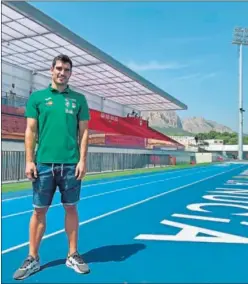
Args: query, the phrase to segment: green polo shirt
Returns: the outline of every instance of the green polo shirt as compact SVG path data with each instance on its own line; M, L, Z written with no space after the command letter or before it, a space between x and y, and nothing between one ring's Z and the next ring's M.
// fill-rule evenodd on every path
M67 163L71 164L79 161L80 156L78 140L79 121L88 121L90 117L88 105L85 96L72 90L68 87L62 92L60 92L50 86L46 89L34 92L30 96L26 106L25 117L37 119L38 125L38 146L36 156L36 162L41 163Z

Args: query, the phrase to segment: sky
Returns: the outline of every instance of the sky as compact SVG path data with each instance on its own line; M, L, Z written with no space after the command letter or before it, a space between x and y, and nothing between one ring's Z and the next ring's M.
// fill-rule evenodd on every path
M194 117L202 117L208 120L212 120L225 125L237 132L239 127L238 112L238 96L239 92L238 77L238 51L237 46L232 44L233 32L234 28L239 26L248 28L248 2L32 2L31 4L59 22L69 29L162 89L188 106L188 110L176 111L181 118ZM244 114L244 132L248 134L248 45L243 50L243 108L247 110Z

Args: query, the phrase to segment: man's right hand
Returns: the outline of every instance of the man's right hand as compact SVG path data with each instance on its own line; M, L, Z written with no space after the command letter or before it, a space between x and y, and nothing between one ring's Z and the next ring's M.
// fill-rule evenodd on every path
M26 172L25 172L28 179L32 181L36 180L34 179L37 178L37 170L34 162L27 162L26 165Z

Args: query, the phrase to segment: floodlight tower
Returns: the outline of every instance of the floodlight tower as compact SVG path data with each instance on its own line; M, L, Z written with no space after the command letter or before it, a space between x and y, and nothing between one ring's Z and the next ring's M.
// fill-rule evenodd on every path
M248 28L244 28L238 27L234 29L234 32L233 39L232 43L238 46L239 58L239 137L238 142L239 140L238 155L238 159L241 160L243 159L243 112L245 111L243 108L243 65L242 67L243 59L243 46L248 46Z

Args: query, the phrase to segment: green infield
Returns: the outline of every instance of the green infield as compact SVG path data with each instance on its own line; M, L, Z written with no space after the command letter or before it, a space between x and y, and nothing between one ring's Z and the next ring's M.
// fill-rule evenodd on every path
M201 164L193 165L187 164L183 164L172 166L164 167L146 168L140 169L136 169L121 171L107 172L103 173L91 174L87 174L84 179L84 181L89 181L102 179L119 177L131 175L148 173L153 172L172 170L202 166L206 166L212 164L210 163L203 163ZM23 182L18 182L8 183L2 184L2 191L3 193L16 191L22 190L26 190L31 189L32 186L30 181L27 181Z

